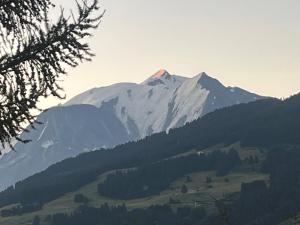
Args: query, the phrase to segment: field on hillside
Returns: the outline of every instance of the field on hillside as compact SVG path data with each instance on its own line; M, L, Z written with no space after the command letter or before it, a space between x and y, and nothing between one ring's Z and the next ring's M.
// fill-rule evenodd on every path
M6 218L0 217L0 225L31 225L35 215L38 215L41 219L43 225L47 225L44 220L47 215L64 212L69 213L76 209L80 205L73 202L74 195L80 193L86 195L90 200L89 205L91 206L98 207L105 203L112 205L118 205L125 204L129 209L140 208L145 208L151 205L160 204L169 204L170 198L174 199L178 203L171 206L175 208L186 205L194 207L204 206L209 211L215 210L212 196L218 199L225 197L230 194L240 191L241 182L251 182L255 180L267 180L269 179L268 175L247 171L236 171L224 177L216 177L214 172L206 172L191 174L189 175L191 179L190 182L186 182L186 177L184 177L171 184L170 188L159 195L144 198L125 201L106 198L97 194L97 184L105 179L108 173L101 175L98 180L88 185L73 193L70 193L56 200L45 205L42 210L34 213L25 214L21 216L9 217ZM184 183L188 188L188 192L185 194L181 193L181 188ZM211 177L213 182L209 183L206 182L207 177Z
M296 215L292 215L289 217L291 218L284 221L281 223L279 224L282 225L296 225L300 224L300 212Z

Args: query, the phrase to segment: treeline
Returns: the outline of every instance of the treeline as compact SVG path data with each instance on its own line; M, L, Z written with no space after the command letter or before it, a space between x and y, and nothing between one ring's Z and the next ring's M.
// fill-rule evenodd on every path
M14 188L12 187L0 194L0 206L8 205L18 203L45 203L53 200L69 192L75 191L79 188L95 180L101 174L107 171L141 166L147 163L152 163L182 153L195 149L200 149L222 143L229 144L240 141L242 145L262 147L270 147L274 145L285 144L300 144L300 119L299 115L300 107L300 94L285 101L281 101L273 99L268 99L250 103L238 105L219 110L209 114L200 119L180 128L172 130L167 134L163 132L136 142L128 143L117 147L109 151L97 151L84 154L72 159L68 159L55 165L44 171L16 184Z
M217 176L221 176L225 175L235 167L239 166L241 162L239 155L235 150L232 150L227 153L220 151L215 151L209 154L193 154L188 156L180 157L162 161L157 163L149 164L130 171L117 171L116 173L108 175L104 182L100 183L98 186L98 193L101 195L117 199L128 199L139 198L158 194L169 187L169 185L177 179L186 175L194 172L209 171L213 170L217 171Z
M74 197L73 201L76 203L81 204L87 204L90 200L89 198L82 194L76 194Z
M84 224L93 225L138 225L142 224L149 225L190 225L201 224L201 222L206 215L205 209L201 208L191 208L187 207L179 208L174 212L169 206L152 206L146 209L137 209L130 211L124 205L122 206L110 207L106 204L98 208L94 208L86 206L81 206L74 212L70 215L66 214L57 214L50 216L46 217L46 222L50 225L86 225Z
M1 216L4 217L8 217L19 216L23 214L29 213L41 210L42 209L42 205L40 204L28 204L26 205L21 205L15 206L11 208L1 210Z
M249 184L243 184L240 197L235 203L231 211L231 225L238 225L244 224L251 225L276 225L280 223L284 220L290 218L295 215L300 211L300 148L286 149L289 147L282 147L269 152L268 156L264 164L264 171L270 173L270 185L267 185L264 181L259 181Z

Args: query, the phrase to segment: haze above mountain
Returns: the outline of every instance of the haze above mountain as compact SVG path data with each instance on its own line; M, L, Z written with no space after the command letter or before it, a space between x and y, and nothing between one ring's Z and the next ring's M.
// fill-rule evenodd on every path
M43 123L29 133L22 134L22 138L32 140L29 144L24 145L20 143L15 144L16 152L12 151L3 156L0 161L1 189L8 187L16 182L45 169L55 163L88 151L103 148L109 148L126 142L140 139L152 134L181 126L217 109L241 103L245 103L261 99L262 97L239 88L223 86L219 81L203 73L191 78L170 74L165 70L161 70L140 84L130 83L120 83L105 87L91 89L75 97L62 106L53 108L41 114L37 119Z

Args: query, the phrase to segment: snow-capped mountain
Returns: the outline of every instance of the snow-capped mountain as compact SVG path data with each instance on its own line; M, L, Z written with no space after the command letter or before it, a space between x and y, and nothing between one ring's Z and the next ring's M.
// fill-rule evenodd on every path
M257 95L238 88L226 87L216 80L203 73L191 78L173 75L164 70L161 70L140 84L130 83L120 83L105 87L91 89L75 97L62 106L53 108L41 114L38 120L44 123L29 133L24 133L21 138L33 140L28 144L17 143L15 147L16 151L12 151L4 155L0 160L0 174L1 178L0 189L3 189L16 182L45 169L51 165L66 158L73 157L83 152L101 148L109 148L122 143L139 139L157 132L166 131L172 128L181 126L219 108L252 101L263 98Z
M121 83L106 87L92 89L73 98L65 105L88 104L101 108L103 103L109 102L114 105L115 113L118 118L126 128L129 134L134 134L135 137L141 138L156 132L167 131L171 128L179 127L200 117L205 114L220 108L236 104L257 100L259 96L248 92L238 88L225 87L218 81L210 77L206 74L202 73L192 78L188 78L169 74L166 70L161 70L141 84L127 83Z

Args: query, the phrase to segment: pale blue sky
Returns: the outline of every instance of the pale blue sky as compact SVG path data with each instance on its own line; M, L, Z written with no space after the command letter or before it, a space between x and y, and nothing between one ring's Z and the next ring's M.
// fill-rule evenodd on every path
M169 72L190 77L204 71L218 79L226 85L238 86L260 94L279 97L285 97L300 91L300 0L175 0L101 0L102 8L108 10L100 28L91 42L94 50L97 55L92 63L87 63L74 70L69 70L69 77L65 79L64 85L68 98L94 87L107 85L118 82L141 82L161 68L166 68ZM72 0L55 0L55 2L69 8L73 6ZM58 101L50 100L42 104L47 106L58 103Z

